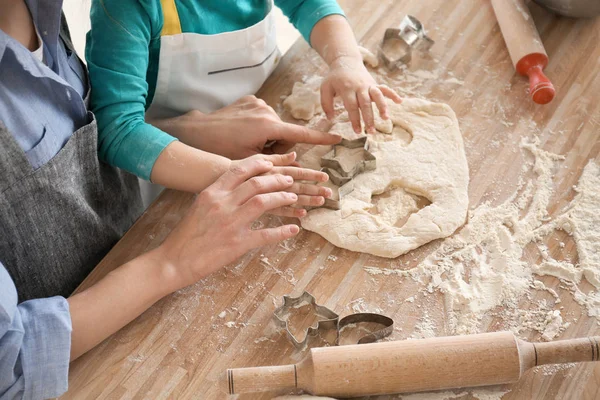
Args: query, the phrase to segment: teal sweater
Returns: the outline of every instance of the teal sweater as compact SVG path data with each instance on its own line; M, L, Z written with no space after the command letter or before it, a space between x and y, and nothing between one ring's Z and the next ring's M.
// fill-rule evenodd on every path
M93 0L91 10L91 30L87 36L86 57L92 86L91 107L97 118L99 133L98 143L99 159L149 180L154 163L164 148L176 138L144 122L145 111L151 104L156 84L160 46L160 37L163 25L162 7L159 0ZM214 34L246 28L262 20L265 14L267 5L265 0L175 0L181 22L182 31L203 34ZM335 0L275 0L276 3L308 42L314 25L325 16L343 13Z

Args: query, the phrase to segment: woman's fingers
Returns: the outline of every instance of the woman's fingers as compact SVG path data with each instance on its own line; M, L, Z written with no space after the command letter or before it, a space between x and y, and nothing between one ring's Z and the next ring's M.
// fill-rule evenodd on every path
M369 94L368 89L357 93L357 99L366 129L368 133L375 133L374 120L373 110L372 105L371 98Z
M273 175L254 176L240 185L232 194L235 205L242 205L255 196L263 194L288 190L293 185L294 181L292 177L279 174Z
M257 219L264 214L276 209L293 205L298 201L298 195L286 192L277 192L273 193L259 194L251 198L238 209L237 214L238 218L249 223Z
M298 226L293 224L291 225L285 225L280 227L263 229L251 231L250 235L248 235L249 248L255 248L277 243L290 238L298 234L300 230Z
M252 177L266 173L272 169L274 163L258 158L252 158L243 160L232 167L216 181L214 186L222 190L231 191L233 190Z
M269 212L269 214L284 217L300 218L304 217L307 213L306 209L294 207L281 207L283 208L276 209Z
M291 152L286 154L267 154L260 156L265 160L273 163L273 165L277 167L282 166L287 166L294 165L296 158L296 152ZM275 145L278 143L276 142L273 144Z
M329 188L312 184L302 183L298 182L294 182L294 184L287 189L287 191L301 195L316 196L322 196L320 197L330 198L333 194L331 189Z
M306 168L290 167L276 167L272 169L272 173L284 174L293 178L297 181L326 182L329 178L326 173Z
M298 199L296 203L295 204L296 206L309 207L318 207L322 206L325 202L325 197L321 196L298 195Z

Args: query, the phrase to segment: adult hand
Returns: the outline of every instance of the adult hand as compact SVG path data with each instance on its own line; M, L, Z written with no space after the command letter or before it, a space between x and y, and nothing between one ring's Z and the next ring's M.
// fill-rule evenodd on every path
M334 118L334 98L337 96L341 97L355 132L361 133L361 113L368 133L375 133L374 117L372 105L374 101L383 119L388 119L386 97L397 103L401 103L401 97L394 91L386 85L378 85L365 67L361 57L351 57L341 56L332 62L328 73L321 86L321 101L323 109L329 119Z
M157 250L164 264L168 266L178 287L183 287L194 283L213 272L232 262L251 249L279 242L294 236L299 232L299 227L293 224L278 227L252 230L252 223L264 214L274 210L294 204L299 199L296 194L285 192L294 184L291 177L279 174L264 175L272 171L273 163L258 159L249 159L233 167L212 185L198 195L187 214Z
M283 153L287 151L297 143L320 144L320 145L335 144L341 142L341 135L317 131L298 125L283 122L274 110L261 99L251 96L245 96L230 105L209 114L205 114L198 111L191 111L179 117L158 121L149 121L154 125L178 138L184 143L202 150L223 156L235 160L246 158L256 154L265 153ZM266 143L276 141L273 145L265 148Z
M240 166L252 160L261 160L273 163L273 168L262 175L283 175L291 177L294 181L292 185L284 190L290 193L294 193L298 195L298 200L292 207L288 206L270 210L269 213L275 215L300 218L306 215L306 210L299 207L317 207L323 205L326 199L332 196L332 190L309 182L324 182L329 179L326 173L310 169L302 168L298 167L296 161L296 152L283 155L274 154L270 155L258 154L242 160L232 161L231 165L235 168ZM259 185L261 181L254 181L254 185Z

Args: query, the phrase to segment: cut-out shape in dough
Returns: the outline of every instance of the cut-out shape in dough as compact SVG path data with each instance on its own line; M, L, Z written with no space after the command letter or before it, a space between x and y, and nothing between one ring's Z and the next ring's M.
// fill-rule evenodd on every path
M293 87L292 92L283 102L284 108L289 111L294 118L308 121L313 118L314 115L322 112L320 97L320 87L322 80L322 78L316 76L309 79L304 83L300 82L296 82Z
M448 105L417 99L406 98L402 104L389 105L389 113L395 126L399 126L412 135L412 141L407 145L404 141L394 140L385 142L370 140L370 149L377 158L377 170L362 173L353 179L354 190L341 200L341 210L315 209L310 211L301 221L303 228L318 233L338 247L390 258L395 258L433 240L449 236L465 222L468 205L468 189L469 175L462 137L455 114ZM396 226L402 219L402 210L395 212L377 212L377 206L383 199L374 202L373 197L395 188L402 188L403 193L392 193L396 206L410 215L402 226ZM331 146L317 146L306 153L300 161L305 167L315 167L315 157ZM406 193L416 195L413 207L406 197ZM388 203L384 208L395 207Z
M377 68L379 65L379 61L378 59L372 52L365 48L361 46L359 46L359 50L362 57L364 63L372 67L373 68Z

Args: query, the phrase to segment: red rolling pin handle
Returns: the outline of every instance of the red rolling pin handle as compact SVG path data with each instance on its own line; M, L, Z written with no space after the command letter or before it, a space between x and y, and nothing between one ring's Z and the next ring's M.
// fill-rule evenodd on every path
M530 93L534 102L538 104L547 104L555 97L555 90L551 82L545 75L543 71L548 62L548 58L545 54L539 53L532 53L520 59L516 66L516 69L519 74L529 77L530 85Z

